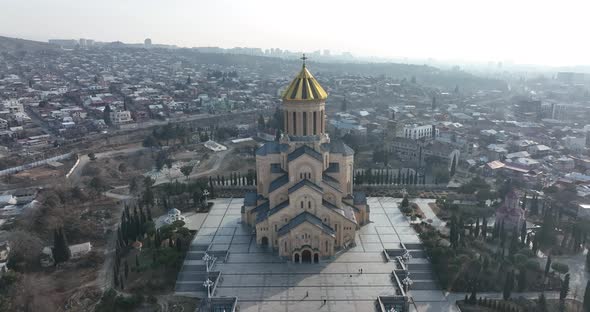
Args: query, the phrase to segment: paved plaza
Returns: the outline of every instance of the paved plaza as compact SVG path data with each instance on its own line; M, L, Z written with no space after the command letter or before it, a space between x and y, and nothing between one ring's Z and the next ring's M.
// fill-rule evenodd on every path
M408 265L410 276L414 281L409 293L412 298L411 311L456 311L452 304L448 302L434 280L429 264L422 251L419 239L408 220L398 209L399 198L380 197L367 199L371 209L371 223L362 227L356 234L356 246L340 253L332 259L322 261L318 264L294 264L281 259L272 252L257 246L251 229L242 226L240 210L243 202L242 198L218 199L204 221L193 242L182 271L179 275L176 290L177 294L184 295L196 294L205 295L202 285L206 274L195 272L203 269L204 263L201 259L204 251L209 245L209 253L219 255L213 270L222 273L214 292L215 297L237 297L241 311L376 311L376 297L393 295L396 289L392 280L393 264L386 259L383 249L400 249L400 242L406 244L413 256ZM420 205L433 200L420 199Z

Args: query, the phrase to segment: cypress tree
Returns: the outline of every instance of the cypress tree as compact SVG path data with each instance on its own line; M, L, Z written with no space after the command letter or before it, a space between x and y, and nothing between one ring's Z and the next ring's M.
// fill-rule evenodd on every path
M532 199L530 207L530 211L531 215L536 215L539 213L538 206L538 199L537 195L534 195Z
M520 292L524 292L526 288L527 284L526 274L526 270L522 269L519 271L518 282L518 291Z
M469 299L470 303L475 304L477 300L477 287L478 281L477 277L473 277L470 282L471 294Z
M63 242L65 254L65 259L68 260L71 258L71 252L69 248L69 244L64 231L63 226L60 230L61 235L61 239Z
M59 228L54 231L54 239L53 256L56 264L70 260L71 254L63 228Z
M146 219L147 221L146 215L144 211L140 205L140 218L141 226L143 227L144 223L145 225Z
M147 216L147 220L149 221L153 221L151 211L152 210L148 207L146 207Z
M61 260L62 251L60 250L61 246L59 233L57 229L54 229L53 234L53 240L54 244L53 245L52 252L54 260L54 263L57 264L62 261Z
M586 312L590 312L590 280L589 280L586 285L583 301L583 311Z
M538 307L539 311L544 312L548 311L547 310L547 305L546 298L543 292L539 295L538 303Z
M508 300L510 298L514 283L514 273L515 272L511 271L509 273L508 271L505 281L503 291L503 298L504 300Z
M509 248L509 252L510 256L512 256L517 253L518 247L518 241L517 228L515 227L512 234Z
M548 255L545 268L544 273L544 278L546 278L549 272L551 265L552 260L550 255Z
M129 272L129 268L127 260L125 260L124 265L124 274L126 280L128 277Z
M522 244L526 244L526 238L527 234L526 221L523 221L522 225L521 226L521 231L520 236Z
M568 274L570 273L566 274L560 291L560 300L565 300L569 292L570 274Z
M492 230L492 240L495 240L498 236L499 231L499 227L498 223L494 221L494 222Z
M506 237L506 233L504 225L504 220L501 221L499 231L500 239L500 243L502 247L502 249L505 244Z
M176 240L176 245L175 243L177 251L180 252L182 251L182 242L180 238L179 236Z

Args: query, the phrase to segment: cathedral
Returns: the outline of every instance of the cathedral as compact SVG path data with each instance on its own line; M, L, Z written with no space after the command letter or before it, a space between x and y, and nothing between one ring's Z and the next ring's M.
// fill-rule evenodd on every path
M341 141L331 141L326 131L326 114L325 105L328 95L306 67L304 55L302 69L282 95L282 108L284 115L284 132L277 141L264 144L256 153L257 190L246 194L242 211L242 223L252 228L255 232L257 245L271 249L277 252L279 256L297 263L316 263L323 259L334 256L336 252L354 245L356 229L369 222L370 210L363 193L353 191L353 163L354 151Z

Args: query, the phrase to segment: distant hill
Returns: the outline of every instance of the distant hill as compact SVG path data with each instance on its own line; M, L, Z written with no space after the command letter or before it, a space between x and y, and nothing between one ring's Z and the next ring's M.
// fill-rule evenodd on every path
M424 65L393 63L336 63L308 62L316 75L323 72L343 75L384 76L400 79L405 79L409 81L414 77L419 83L435 87L439 87L451 90L458 86L462 90L488 90L493 89L506 90L506 83L500 80L482 77L458 70L443 70L435 67ZM237 65L247 66L256 65L263 74L291 73L295 72L301 67L301 60L290 60L272 57L243 55L239 54L223 54L203 53L188 49L179 49L174 52L181 54L197 63L206 64Z
M51 45L47 43L29 40L14 38L0 36L0 52L5 52L28 51L51 50L59 49L58 47Z

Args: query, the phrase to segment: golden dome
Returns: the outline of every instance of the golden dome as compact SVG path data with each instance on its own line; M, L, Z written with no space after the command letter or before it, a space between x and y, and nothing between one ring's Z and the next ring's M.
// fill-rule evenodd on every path
M328 95L326 91L321 86L306 67L305 62L306 57L303 55L303 65L301 70L291 83L282 96L283 101L309 101L326 100Z

